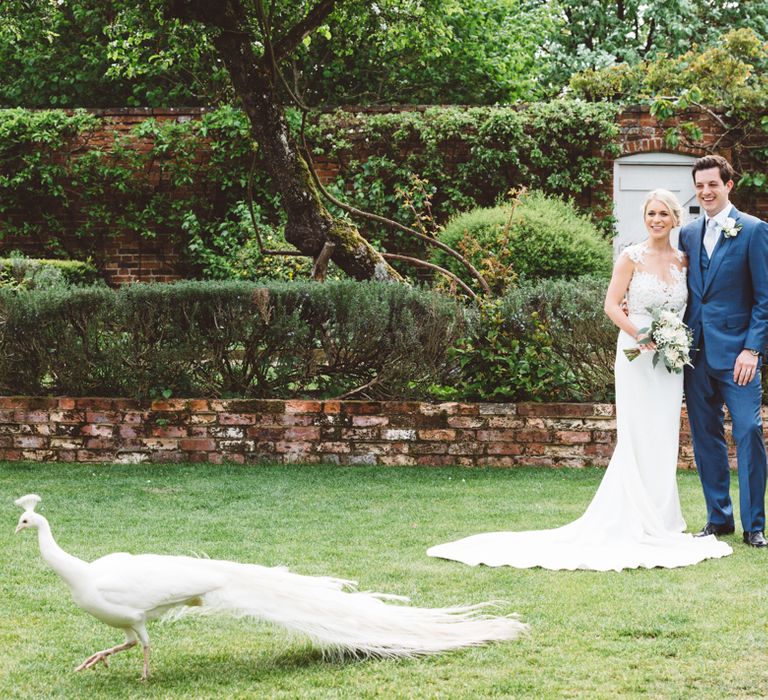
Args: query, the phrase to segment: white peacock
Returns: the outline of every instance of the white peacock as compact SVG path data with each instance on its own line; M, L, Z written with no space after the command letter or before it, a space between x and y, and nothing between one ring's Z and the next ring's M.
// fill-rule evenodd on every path
M161 616L179 617L191 613L217 613L262 620L306 635L322 648L355 655L382 657L409 657L516 638L529 627L512 616L488 617L482 611L493 603L432 609L389 604L393 601L407 602L406 598L378 593L355 591L356 581L295 574L282 567L267 567L230 561L168 555L112 553L89 563L65 552L55 542L47 519L34 510L42 498L31 493L14 502L24 509L15 532L36 527L42 559L68 584L76 604L104 623L124 631L126 642L93 654L74 670L79 671L102 663L107 666L107 657L141 643L144 657L142 680L149 677L150 644L146 622Z

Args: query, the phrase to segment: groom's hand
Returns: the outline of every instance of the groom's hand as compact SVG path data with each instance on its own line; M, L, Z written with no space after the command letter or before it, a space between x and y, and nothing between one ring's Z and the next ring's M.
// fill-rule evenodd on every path
M758 356L754 355L748 350L743 350L738 356L734 368L734 381L740 386L744 386L753 380L757 371Z

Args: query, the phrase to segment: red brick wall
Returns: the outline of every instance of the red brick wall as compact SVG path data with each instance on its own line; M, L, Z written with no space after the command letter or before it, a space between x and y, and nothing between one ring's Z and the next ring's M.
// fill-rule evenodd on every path
M668 128L683 122L694 122L702 129L704 145L713 146L723 134L721 126L711 114L696 110L685 113L660 125L650 113L650 105L637 105L626 108L619 116L620 135L618 140L621 148L621 156L653 152L670 152L696 156L706 155L703 149L691 148L682 143L674 149L670 149L665 143L665 133ZM732 198L738 207L765 220L768 219L768 194L747 194L736 189L732 192ZM718 145L719 154L729 159L733 159L732 142L725 138ZM613 181L606 184L604 192L612 198L613 192ZM605 160L605 167L613 169L613 160Z
M109 281L116 284L134 281L169 281L185 277L179 253L168 240L149 240L141 237L138 233L124 232L115 237L105 237L104 249L95 256L99 260ZM121 108L91 110L103 119L103 129L89 136L89 144L108 147L116 134L124 134L144 119L151 118L159 121L196 119L207 110L203 108L161 109ZM661 127L650 113L648 106L629 107L619 115L621 155L658 151L669 151L665 144L664 133L674 120ZM703 129L706 143L714 143L721 133L717 122L707 113L691 113L682 116L683 121L696 121ZM738 192L734 192L737 206L768 220L768 194L746 199ZM336 177L343 169L344 164L318 155L315 165L321 178L327 182ZM22 249L34 255L33 242L5 239L2 243L2 250ZM388 107L350 108L353 112L376 113L403 109L421 111L427 107ZM675 152L701 155L701 151L681 145ZM584 203L592 202L594 193L585 191L579 199ZM603 190L610 200L613 192L613 184L610 179ZM723 141L719 151L726 156L730 155L728 141ZM463 156L458 149L450 158L460 162ZM612 173L614 161L607 159L604 166ZM150 148L150 142L138 144L137 148ZM357 149L363 149L365 144L360 142ZM360 152L356 155L363 158L366 153Z
M278 400L207 400L189 399L143 402L125 399L0 397L0 460L83 462L153 462L318 463L400 465L443 465L509 467L520 465L551 467L606 466L612 453L615 439L614 407L610 404L501 404ZM688 424L683 417L679 467L693 468Z

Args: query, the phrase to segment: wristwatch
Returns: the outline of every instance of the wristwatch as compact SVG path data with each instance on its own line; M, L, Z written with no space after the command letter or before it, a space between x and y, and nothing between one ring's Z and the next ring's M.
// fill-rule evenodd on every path
M748 348L744 348L753 356L758 356L761 354L760 351Z

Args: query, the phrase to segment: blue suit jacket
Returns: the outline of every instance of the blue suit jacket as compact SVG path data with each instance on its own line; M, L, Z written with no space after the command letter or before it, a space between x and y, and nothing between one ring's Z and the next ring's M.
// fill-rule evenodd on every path
M752 216L739 212L734 206L729 214L741 229L735 237L725 238L722 233L713 254L706 279L703 275L700 260L705 221L703 216L683 227L679 237L679 248L687 254L689 262L688 281L689 298L684 320L694 332L693 348L699 348L703 334L707 363L715 370L733 370L737 355L746 347L764 352L768 343L768 224Z

